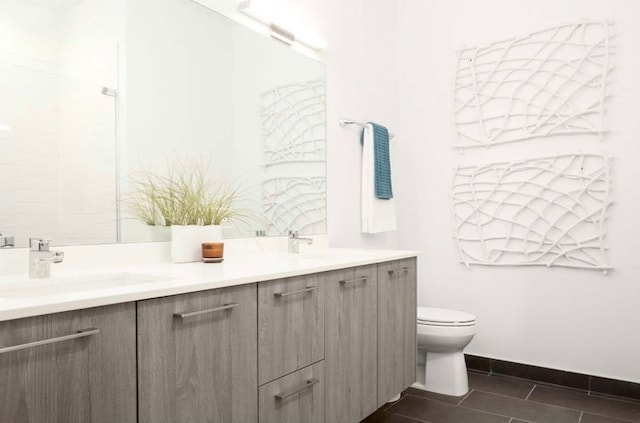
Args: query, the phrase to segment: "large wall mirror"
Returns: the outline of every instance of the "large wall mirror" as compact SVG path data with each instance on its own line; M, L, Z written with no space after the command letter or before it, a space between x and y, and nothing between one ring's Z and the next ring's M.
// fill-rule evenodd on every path
M168 231L148 226L134 217L128 205L134 176L140 172L162 173L173 166L204 164L211 179L231 181L243 190L236 207L249 211L247 219L222 223L225 238L262 235L282 236L290 229L309 234L326 234L325 99L325 65L279 42L259 34L191 0L0 0L0 232L15 237L15 247L27 247L29 237L47 237L59 245L71 245L168 240Z

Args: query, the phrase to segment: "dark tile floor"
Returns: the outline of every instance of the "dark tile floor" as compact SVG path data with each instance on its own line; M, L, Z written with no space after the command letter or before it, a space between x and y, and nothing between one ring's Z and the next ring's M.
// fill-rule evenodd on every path
M640 401L596 395L580 390L539 383L524 379L469 371L470 392L466 396L452 397L431 393L411 388L404 392L400 400L386 405L361 423L528 423L640 423Z

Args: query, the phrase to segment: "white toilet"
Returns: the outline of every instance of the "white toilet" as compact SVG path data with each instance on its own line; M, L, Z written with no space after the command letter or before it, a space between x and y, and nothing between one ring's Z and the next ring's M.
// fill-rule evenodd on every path
M465 395L468 391L468 380L463 350L471 341L475 333L475 316L469 313L459 311L427 307L417 307L418 375L418 381L414 387L441 394L456 396Z

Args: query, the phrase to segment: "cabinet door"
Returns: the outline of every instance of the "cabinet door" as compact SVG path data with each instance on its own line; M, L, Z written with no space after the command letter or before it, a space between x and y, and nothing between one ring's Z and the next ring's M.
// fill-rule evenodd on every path
M325 354L326 408L325 414L327 422L340 423L359 422L377 409L377 266L373 265L356 268L334 271L325 274L326 316L325 328L326 344Z
M260 283L258 287L258 310L259 344L258 355L259 383L260 385L307 366L324 358L324 292L321 274L312 274L303 276Z
M323 377L324 371L324 362L322 361L259 387L259 423L325 423L324 410L325 406L324 397L325 390Z
M138 302L139 423L179 423L183 422L234 423L256 422L257 418L257 322L256 285L253 284L148 300Z
M378 264L378 406L382 405L416 381L416 306L416 258L411 258L403 260Z
M115 305L0 322L0 422L32 423L136 423L135 303Z

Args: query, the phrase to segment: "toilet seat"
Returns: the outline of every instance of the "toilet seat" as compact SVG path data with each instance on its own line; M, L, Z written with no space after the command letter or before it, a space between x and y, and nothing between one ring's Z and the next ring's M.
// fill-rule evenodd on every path
M475 316L469 313L453 310L428 307L417 307L417 322L419 325L440 326L451 326L455 327L462 326L475 326Z

